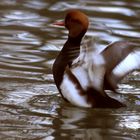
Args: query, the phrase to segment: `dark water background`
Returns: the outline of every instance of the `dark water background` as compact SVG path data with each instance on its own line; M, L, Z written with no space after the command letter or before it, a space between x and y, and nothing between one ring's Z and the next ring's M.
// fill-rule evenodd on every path
M62 47L67 37L67 33L65 29L55 27L51 25L55 20L63 18L67 10L73 8L80 9L88 15L90 19L90 28L87 34L89 37L93 36L99 39L99 47L102 47L113 41L122 40L131 40L140 43L140 0L70 0L65 1L49 0L0 0L0 140L83 140L140 140L140 72L135 72L131 75L121 84L119 89L120 95L115 95L117 99L127 104L127 108L115 109L90 109L78 108L70 105L63 101L58 92L53 81L51 67L56 56Z

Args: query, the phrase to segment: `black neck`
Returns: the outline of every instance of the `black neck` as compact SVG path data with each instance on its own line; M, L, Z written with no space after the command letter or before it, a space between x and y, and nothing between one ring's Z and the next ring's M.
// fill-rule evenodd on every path
M64 71L66 67L66 66L70 66L73 60L77 57L78 57L78 56L80 52L80 47L81 39L83 38L79 37L73 38L72 37L68 37L68 39L61 51L57 57L54 63L53 68L53 73L55 82L58 87L60 86L63 76Z

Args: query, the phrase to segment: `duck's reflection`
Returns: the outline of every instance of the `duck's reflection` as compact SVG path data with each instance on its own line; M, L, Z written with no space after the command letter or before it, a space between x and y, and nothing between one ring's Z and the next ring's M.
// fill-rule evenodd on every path
M64 107L62 111L61 109L61 112L63 117L61 119L62 123L63 122L61 126L61 129L74 129L78 128L77 123L81 121L80 120L84 119L85 117L86 119L86 111L84 109L73 107L65 107L65 109Z
M116 110L106 109L89 109L73 107L66 104L62 107L57 110L58 112L58 118L54 119L53 124L54 128L54 132L52 134L53 138L67 139L82 140L108 140L121 139L123 140L129 138L133 140L134 137L135 139L135 133L137 133L138 127L140 128L138 124L139 120L138 117L134 124L134 123L128 127L127 126L129 120L129 124L135 120L131 120L133 119L128 120L124 119L124 116L128 118L128 119L133 117L137 115L135 113L131 114L132 116L127 117L127 112L125 112L125 109ZM135 130L134 127L135 124L138 126ZM133 132L133 137L131 137Z
M75 139L79 139L88 140L92 139L103 140L104 138L102 134L101 136L102 131L99 127L100 123L98 120L98 119L94 121L92 119L93 116L93 119L97 116L91 113L95 112L91 109L78 108L76 107L70 106L66 106L58 110L58 115L60 118L60 120L56 119L55 121L54 119L54 126L56 126L55 129L56 130L53 134L53 136L58 138L59 137L63 139L70 139L68 138Z

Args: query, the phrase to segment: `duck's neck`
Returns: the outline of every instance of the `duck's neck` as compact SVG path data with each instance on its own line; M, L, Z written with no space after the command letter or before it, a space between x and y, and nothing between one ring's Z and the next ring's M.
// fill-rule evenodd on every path
M69 36L68 39L65 44L61 51L57 57L54 63L53 68L53 73L55 82L57 86L60 86L61 82L63 78L64 71L66 67L66 66L70 66L73 60L77 57L78 57L78 56L80 52L80 45L82 37L79 37L73 38Z

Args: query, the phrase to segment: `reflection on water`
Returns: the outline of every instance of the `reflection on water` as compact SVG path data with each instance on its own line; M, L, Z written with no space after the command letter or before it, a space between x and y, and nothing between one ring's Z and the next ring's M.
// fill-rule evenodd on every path
M56 20L63 19L65 14L66 10L73 8L81 9L83 11L90 17L90 27L87 33L87 36L93 36L99 39L99 47L103 47L110 42L119 40L128 39L138 43L140 43L140 26L139 21L140 9L140 4L139 0L132 1L128 0L123 1L119 0L100 1L94 0L75 0L64 2L65 1L30 0L20 1L22 0L1 0L0 3L0 139L13 140L27 139L48 140L58 139L87 140L136 140L140 139L140 111L139 107L140 103L140 72L135 72L126 79L123 83L119 85L119 91L121 94L115 97L127 104L127 108L115 109L86 109L74 107L64 102L58 93L53 81L51 68L54 60L61 48L67 37L67 31L63 28L57 28L50 25Z

